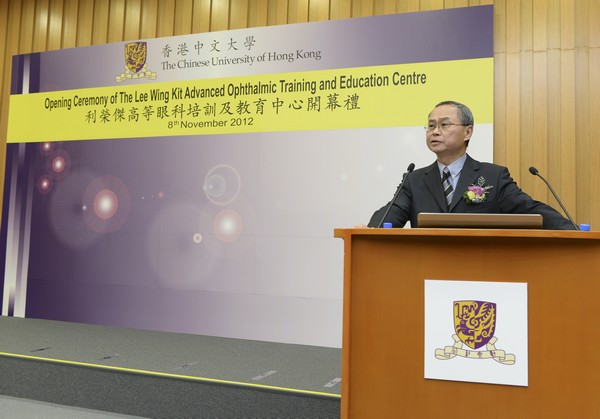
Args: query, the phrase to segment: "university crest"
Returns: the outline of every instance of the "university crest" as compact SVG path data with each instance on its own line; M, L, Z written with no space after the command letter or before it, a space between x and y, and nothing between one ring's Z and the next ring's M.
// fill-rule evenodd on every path
M156 79L156 73L148 70L146 61L147 57L147 43L139 41L140 42L132 42L125 44L125 73L116 76L116 81L119 82L129 79L137 79L139 78Z
M454 328L456 334L463 343L472 349L477 349L487 344L494 335L496 318L496 304L490 302L478 301L456 301L454 304Z
M134 73L138 73L142 69L146 63L147 51L147 42L132 42L125 45L125 56L126 66L130 71Z
M470 359L491 359L505 365L514 365L516 361L514 354L506 354L504 350L496 349L495 344L498 339L494 336L496 328L497 314L496 304L492 302L473 300L467 301L453 301L453 311L454 333L452 337L454 344L441 349L435 349L435 357L440 360L448 360L457 356ZM470 349L463 349L464 344ZM484 350L477 350L484 347Z

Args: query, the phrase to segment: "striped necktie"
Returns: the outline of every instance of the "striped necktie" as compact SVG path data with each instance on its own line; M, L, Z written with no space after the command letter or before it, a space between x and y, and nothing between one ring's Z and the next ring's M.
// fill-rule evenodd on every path
M445 167L443 171L442 184L447 204L449 207L452 200L453 190L450 180L450 173L448 167Z

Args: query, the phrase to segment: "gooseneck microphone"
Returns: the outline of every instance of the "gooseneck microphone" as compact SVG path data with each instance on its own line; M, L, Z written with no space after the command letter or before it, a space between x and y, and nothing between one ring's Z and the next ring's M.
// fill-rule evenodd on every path
M377 226L377 228L380 228L388 214L391 208L391 207L397 198L402 187L408 175L409 174L413 171L415 167L415 163L410 163L408 167L406 172L403 175L402 180L397 189L395 193L393 198L388 205L386 210L383 216Z
M532 167L529 168L529 172L533 175L538 176L547 186L566 215L569 220L572 224L574 226L575 230L579 230L579 228L570 215L558 196L553 189L551 185L547 182L545 178L541 176L536 168L532 166Z

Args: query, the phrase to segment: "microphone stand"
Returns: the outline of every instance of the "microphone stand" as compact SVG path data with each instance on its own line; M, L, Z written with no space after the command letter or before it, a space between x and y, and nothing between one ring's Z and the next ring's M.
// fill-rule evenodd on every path
M377 226L377 229L381 227L391 208L391 207L397 198L399 194L401 189L404 184L407 177L414 169L416 164L412 163L408 166L407 171L403 175L402 180L397 189L392 200L390 202L383 216Z
M532 166L532 167L529 168L529 172L534 175L540 177L547 186L564 212L571 223L574 226L575 230L579 230L579 228L570 215L565 207L562 203L558 196L553 189L551 185L547 182L545 178L541 176L536 168Z

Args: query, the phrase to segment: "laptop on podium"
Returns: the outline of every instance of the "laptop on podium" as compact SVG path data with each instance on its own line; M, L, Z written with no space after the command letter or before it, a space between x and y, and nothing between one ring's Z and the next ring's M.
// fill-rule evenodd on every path
M543 229L543 217L539 214L500 214L478 213L418 213L418 228L471 228L494 229Z

